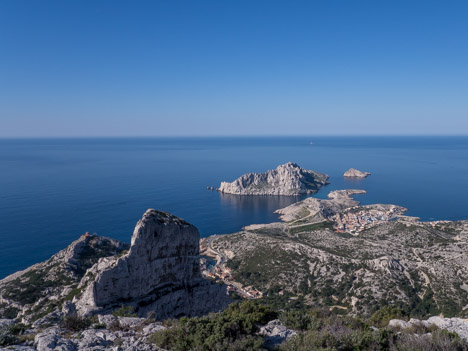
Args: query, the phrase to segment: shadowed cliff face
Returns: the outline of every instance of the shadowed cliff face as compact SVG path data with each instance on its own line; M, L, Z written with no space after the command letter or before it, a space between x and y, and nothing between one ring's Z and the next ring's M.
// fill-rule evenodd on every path
M183 220L170 214L150 209L143 216L136 226L132 237L130 250L125 255L102 260L92 268L80 284L84 291L80 299L76 301L77 311L81 314L87 314L119 306L123 304L134 305L135 311L140 314L153 311L162 316L174 316L178 314L201 314L217 309L227 303L225 289L201 278L199 263L199 233L196 228ZM194 298L199 295L202 299L211 298L210 304L195 303Z

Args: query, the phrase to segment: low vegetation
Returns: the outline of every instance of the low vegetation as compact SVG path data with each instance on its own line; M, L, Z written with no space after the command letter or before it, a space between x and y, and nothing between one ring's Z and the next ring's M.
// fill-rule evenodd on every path
M264 339L257 334L258 326L278 317L284 325L298 333L276 347L276 350L285 351L334 350L424 351L429 350L468 351L468 343L460 338L454 333L427 327L416 327L405 331L388 329L386 326L391 318L405 318L405 313L397 308L387 307L377 312L367 320L354 317L342 316L323 308L299 309L293 307L277 312L272 308L253 301L246 301L233 304L225 311L199 318L184 318L167 321L168 329L151 334L149 341L159 347L169 350L229 351L256 350L264 349Z
M150 341L159 347L172 350L205 350L209 351L220 350L238 351L245 350L259 350L263 343L263 338L257 335L258 325L265 324L276 317L276 313L270 308L251 301L244 302L231 304L225 311L198 318L183 318L172 321L172 326L165 330L156 332L150 337Z
M14 345L19 343L23 341L24 338L22 334L23 334L26 329L26 328L23 324L19 323L15 324L9 325L4 325L0 327L0 346L5 346Z
M61 327L70 331L75 332L83 330L89 328L93 324L93 320L90 318L85 318L75 315L64 317L61 323Z
M116 310L112 313L113 316L118 317L137 317L137 315L138 314L134 313L134 308L131 306L122 306L122 307Z

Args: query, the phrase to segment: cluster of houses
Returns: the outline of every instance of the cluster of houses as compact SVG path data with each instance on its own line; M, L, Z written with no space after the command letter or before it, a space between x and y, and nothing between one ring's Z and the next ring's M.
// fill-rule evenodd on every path
M399 207L391 207L387 210L362 207L356 208L358 207L351 208L343 212L337 214L333 216L333 221L335 222L334 229L339 232L359 233L363 230L388 221L393 219L400 215L402 212Z

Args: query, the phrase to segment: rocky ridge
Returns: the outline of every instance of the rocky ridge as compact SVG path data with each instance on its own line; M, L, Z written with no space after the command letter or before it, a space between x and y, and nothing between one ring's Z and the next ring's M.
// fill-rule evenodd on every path
M220 186L217 190L223 193L239 195L280 195L293 196L316 193L318 189L327 183L328 176L324 174L309 170L305 170L294 163L290 162L279 166L274 170L270 170L264 173L250 173L243 175L231 183L222 181Z

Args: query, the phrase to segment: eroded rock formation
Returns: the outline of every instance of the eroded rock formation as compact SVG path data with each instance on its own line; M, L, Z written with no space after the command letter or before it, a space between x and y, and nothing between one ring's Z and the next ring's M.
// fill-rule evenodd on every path
M159 319L183 315L200 315L226 306L228 302L224 288L201 277L199 263L199 232L194 226L179 218L167 213L149 209L135 227L129 251L121 257L111 257L101 260L87 272L79 287L84 289L83 294L75 302L77 312L82 315L86 315L108 310L124 305L133 307L137 315L144 316L152 311Z

